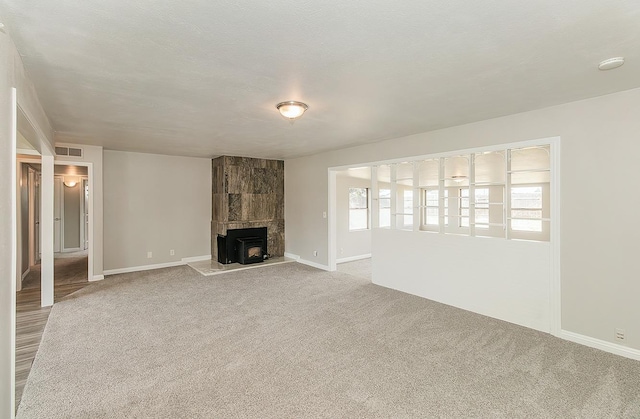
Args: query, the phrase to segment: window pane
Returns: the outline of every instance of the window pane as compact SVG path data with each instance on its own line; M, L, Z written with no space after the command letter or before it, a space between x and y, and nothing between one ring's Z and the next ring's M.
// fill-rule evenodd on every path
M439 159L431 159L420 162L418 170L419 170L419 186L423 187L427 186L434 187L438 187L439 177Z
M494 152L489 152L477 153L475 156L475 183L505 183L505 173L506 169L505 162L505 151L496 151Z
M391 223L391 215L390 208L383 209L381 208L379 212L379 227L390 227Z
M469 227L469 191L468 187L463 189L459 189L460 198L459 216L460 214L459 225L461 227Z
M542 186L531 186L529 187L513 187L511 190L511 207L514 209L527 208L538 209L542 209Z
M379 227L390 227L391 223L391 214L390 210L391 202L391 191L388 189L379 189Z
M480 209L476 208L475 211L475 219L476 227L479 228L488 228L488 225L482 225L481 223L489 224L489 210L480 208Z
M521 231L532 231L541 232L542 230L542 202L542 186L528 186L526 187L513 187L511 190L511 219L511 226L512 230Z
M447 226L448 224L448 212L449 196L448 189L445 189L444 194L444 225Z
M439 224L438 215L438 208L427 208L426 211L426 224L429 225L437 225Z
M408 214L413 214L413 191L411 190L405 190L403 196L403 213Z
M439 191L437 190L427 190L426 193L426 206L431 207L438 207L438 199Z
M444 167L445 187L468 186L469 178L469 155L464 155L462 156L454 156L445 158L444 163Z
M439 225L439 198L438 200L439 193L439 189L430 189L424 191L425 208L424 217L422 223L426 225Z
M359 230L368 228L368 209L351 209L349 212L349 230Z
M517 149L511 149L511 171L525 171L532 170L530 171L549 169L550 165L550 147L548 146L540 146Z
M475 198L475 218L476 228L487 228L490 226L486 225L490 222L489 213L489 188L478 188L474 190Z
M524 220L514 219L510 221L512 230L523 231L542 232L542 220Z
M368 208L368 188L349 188L349 209L359 209Z
M476 207L487 208L488 208L489 198L489 189L487 188L478 188L476 189L475 190L475 201Z
M368 218L369 209L368 208L368 188L349 188L349 230L355 230L366 229L369 227Z

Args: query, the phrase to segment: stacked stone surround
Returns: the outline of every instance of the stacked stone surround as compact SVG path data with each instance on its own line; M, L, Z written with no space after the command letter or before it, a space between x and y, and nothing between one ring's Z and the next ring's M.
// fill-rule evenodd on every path
M212 160L212 208L211 239L212 259L217 260L218 251L217 246L217 235L227 235L227 230L231 229L261 227L267 227L267 250L273 256L284 256L284 162L280 160L270 160L241 157L222 156Z

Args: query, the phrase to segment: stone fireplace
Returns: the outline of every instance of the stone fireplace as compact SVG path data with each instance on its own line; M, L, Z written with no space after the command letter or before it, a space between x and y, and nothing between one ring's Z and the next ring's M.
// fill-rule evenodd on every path
M273 257L284 255L284 162L280 160L270 160L241 157L222 156L212 160L212 207L211 240L212 258L216 259L220 253L218 248L219 236L226 238L228 230L245 229L251 229L259 227L266 227L267 231L266 239L266 249L268 254Z

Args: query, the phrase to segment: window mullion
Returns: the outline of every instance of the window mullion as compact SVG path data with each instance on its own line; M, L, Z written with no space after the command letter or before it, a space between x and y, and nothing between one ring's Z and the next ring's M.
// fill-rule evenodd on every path
M445 206L445 196L444 192L445 188L444 171L445 160L442 156L439 160L439 170L438 193L438 210L439 230L440 234L445 232L445 222L444 224L445 216L444 212Z
M378 166L372 166L371 171L371 198L370 200L371 228L379 228L379 207L380 203L379 199L378 170Z
M396 173L396 164L391 164L390 167L390 229L397 229L397 196Z
M503 199L504 201L504 212L503 219L505 231L505 235L506 239L510 239L511 237L510 219L511 213L511 149L507 149L505 155L506 162L505 167L506 171L505 176L505 195Z
M412 203L413 207L413 231L419 231L420 227L420 207L419 184L419 162L413 161L413 199Z
M468 202L469 224L469 232L470 236L475 236L475 172L475 154L471 153L469 160L469 198Z

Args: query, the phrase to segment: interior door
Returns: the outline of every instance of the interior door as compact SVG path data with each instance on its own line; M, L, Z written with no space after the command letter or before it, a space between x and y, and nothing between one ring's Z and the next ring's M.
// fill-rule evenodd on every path
M83 229L84 233L83 238L84 236L84 250L88 249L88 235L89 229L88 222L89 224L88 202L89 190L88 179L82 179L82 191L83 195L82 199L83 205L83 215L84 225Z
M62 248L61 246L62 238L62 222L61 218L62 214L62 194L63 180L59 177L55 177L54 180L54 253L60 252Z

